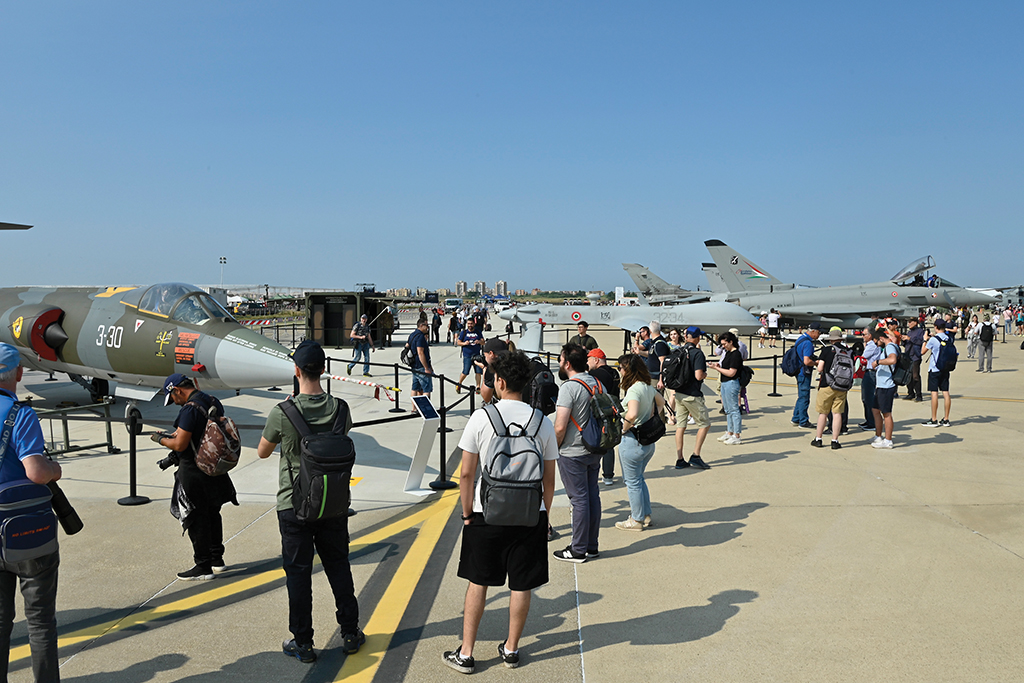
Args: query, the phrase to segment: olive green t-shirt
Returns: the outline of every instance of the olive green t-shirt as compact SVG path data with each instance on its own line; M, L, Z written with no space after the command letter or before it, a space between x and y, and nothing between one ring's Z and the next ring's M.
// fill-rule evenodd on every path
M300 436L280 407L275 405L270 412L262 436L271 443L280 444L281 452L279 468L279 489L277 495L277 510L292 510L292 478L298 476L300 457ZM325 393L315 395L299 394L293 400L313 433L328 431L333 425L339 403L337 399ZM350 412L345 429L346 434L353 424Z

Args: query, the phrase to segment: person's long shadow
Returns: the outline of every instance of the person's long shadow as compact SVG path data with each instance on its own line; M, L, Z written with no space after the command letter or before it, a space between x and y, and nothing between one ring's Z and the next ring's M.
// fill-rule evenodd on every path
M186 655L178 653L170 653L157 656L149 660L134 663L120 671L107 671L62 679L67 683L141 683L152 680L158 672L167 671L179 668L185 664L189 659Z
M716 467L751 464L757 462L773 462L786 459L791 455L795 455L799 452L794 450L774 452L755 452L739 453L727 458L721 458L714 460L708 463ZM759 440L752 442L756 444Z
M739 612L741 603L751 602L760 595L753 590L730 589L709 597L707 605L691 606L668 610L623 621L613 621L582 626L583 648L584 652L622 643L633 645L668 645L696 641L710 636L720 631L728 620ZM578 655L579 647L575 631L555 633L539 633L538 638L540 647L534 659L539 660Z
M614 557L641 553L650 549L673 546L696 547L719 545L738 538L745 524L741 523L753 512L764 508L769 505L760 501L740 505L690 513L668 505L653 504L652 515L655 526L635 542L625 548L602 551L602 557ZM620 501L606 511L609 518L604 524L613 524L612 519L622 518L629 514L628 502ZM684 525L703 525L696 527Z

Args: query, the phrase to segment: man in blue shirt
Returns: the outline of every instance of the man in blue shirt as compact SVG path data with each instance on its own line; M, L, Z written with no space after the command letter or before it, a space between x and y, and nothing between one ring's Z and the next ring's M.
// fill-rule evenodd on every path
M928 382L928 386L931 396L931 419L921 424L928 427L950 427L949 417L951 408L951 399L949 391L949 372L938 368L938 361L942 344L950 341L950 337L946 331L946 322L941 318L934 321L935 335L925 334L925 343L921 350L923 356L926 350L930 352ZM937 421L938 399L939 390L943 393L944 403L944 417L941 421Z
M792 417L792 425L807 428L813 428L817 426L810 422L808 416L810 400L811 373L816 361L814 354L814 344L820 336L822 328L820 323L812 322L805 333L799 337L795 344L798 356L802 362L800 371L796 378L797 382L798 394Z
M899 336L893 319L877 325L872 334L875 343L881 351L880 355L874 363L876 373L875 406L873 410L875 426L875 436L871 443L872 447L879 449L893 449L892 435L894 426L892 410L897 388L892 379L892 369L899 355L898 340Z
M59 551L38 558L16 562L0 561L0 652L9 652L14 616L14 595L18 580L25 603L25 613L28 627L33 673L36 681L59 681L56 616L55 611L59 558ZM0 342L0 415L5 433L10 427L10 435L5 443L0 443L0 484L27 479L38 484L45 484L61 479L61 467L44 456L44 440L38 419L30 406L18 405L15 415L16 387L22 378L23 368L19 367L20 355L16 347ZM0 657L0 680L7 680L8 654Z
M456 389L457 394L461 392L462 384L472 369L476 375L477 393L479 393L483 370L472 362L473 358L482 352L483 334L476 327L478 321L474 318L468 318L466 324L466 329L460 332L455 343L462 348L463 367Z
M433 372L430 357L430 349L427 337L428 325L424 319L417 322L417 329L412 332L407 342L407 346L411 349L413 355L412 368L412 381L411 396L425 395L428 399L432 391L432 376ZM413 408L414 412L416 408L415 402Z

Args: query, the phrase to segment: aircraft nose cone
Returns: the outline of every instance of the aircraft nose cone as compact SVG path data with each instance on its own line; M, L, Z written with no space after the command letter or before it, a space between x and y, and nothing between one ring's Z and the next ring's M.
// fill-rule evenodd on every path
M215 353L215 362L216 374L226 386L234 388L253 388L286 385L290 385L295 369L294 363L288 358L289 350L283 346L251 330L241 329L227 335L218 346Z

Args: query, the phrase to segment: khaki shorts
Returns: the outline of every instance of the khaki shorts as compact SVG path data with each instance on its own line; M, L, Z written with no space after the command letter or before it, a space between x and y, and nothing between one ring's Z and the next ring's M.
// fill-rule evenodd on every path
M688 396L678 392L675 394L676 402L676 421L680 428L685 428L687 424L687 417L692 416L695 422L695 427L698 429L709 427L710 423L707 409L703 396Z
M827 386L818 390L816 402L817 412L820 414L839 413L843 413L846 405L848 391L839 391Z

